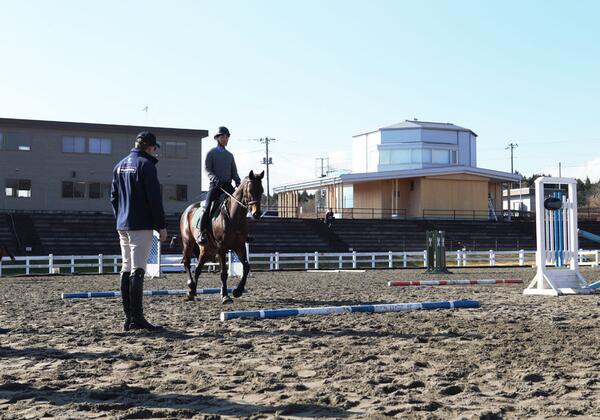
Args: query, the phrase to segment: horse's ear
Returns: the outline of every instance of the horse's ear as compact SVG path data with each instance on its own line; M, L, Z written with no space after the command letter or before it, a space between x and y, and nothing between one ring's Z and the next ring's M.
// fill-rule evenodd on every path
M256 178L255 177L253 170L251 170L249 174L249 178L252 179Z
M256 177L257 179L262 180L264 176L264 171L263 171L257 176Z

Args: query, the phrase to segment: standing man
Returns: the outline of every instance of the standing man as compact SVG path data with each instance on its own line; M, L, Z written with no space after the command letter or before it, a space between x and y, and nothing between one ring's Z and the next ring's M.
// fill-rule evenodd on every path
M119 234L122 257L121 279L121 292L125 317L124 330L135 329L155 330L161 328L148 322L143 316L143 284L147 260L152 246L153 230L160 231L160 241L165 241L167 237L165 219L159 182L155 165L158 161L154 156L159 146L153 133L146 131L137 134L134 147L127 156L114 167L111 194L111 202L116 220L116 228Z
M208 174L209 182L209 189L204 204L204 212L201 219L200 234L199 243L204 244L208 242L207 232L212 203L217 200L221 193L221 188L231 194L235 191L231 184L232 180L235 181L236 187L240 185L241 180L238 174L233 154L226 149L230 136L229 130L225 127L219 127L214 137L218 144L208 152L205 162L205 169Z

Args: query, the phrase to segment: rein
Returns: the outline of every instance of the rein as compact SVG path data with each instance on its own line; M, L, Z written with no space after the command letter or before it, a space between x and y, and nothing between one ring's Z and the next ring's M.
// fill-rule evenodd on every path
M249 208L248 206L256 203L258 201L254 201L250 202L246 205L241 202L237 199L231 194L221 187L220 186L221 191L222 191L232 199L238 203L238 204L247 209Z

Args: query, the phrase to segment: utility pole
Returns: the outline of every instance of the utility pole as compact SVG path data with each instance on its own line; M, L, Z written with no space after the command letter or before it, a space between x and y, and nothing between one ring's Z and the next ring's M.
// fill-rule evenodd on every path
M269 157L269 143L277 140L273 138L265 137L266 138L254 139L264 144L265 144L266 152L266 157L263 157L262 164L266 166L266 174L267 190L266 188L267 196L267 209L270 204L270 184L269 169L269 165L273 164L272 158Z
M327 157L321 157L319 158L315 158L316 163L317 162L320 162L320 173L319 177L325 177L329 172L329 158ZM327 170L325 170L325 162L327 162Z
M510 149L511 157L511 174L514 174L514 159L513 150L518 147L518 144L510 142L508 145L505 149L506 150ZM508 220L511 221L512 219L511 214L512 216L511 203L511 198L512 180L509 184L508 192L507 197L508 195Z

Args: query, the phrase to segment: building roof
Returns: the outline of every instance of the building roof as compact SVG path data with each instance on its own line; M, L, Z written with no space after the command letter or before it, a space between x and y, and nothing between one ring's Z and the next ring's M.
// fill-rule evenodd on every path
M325 177L287 185L278 186L273 189L275 193L298 190L313 189L320 188L324 186L343 183L350 184L373 181L395 179L406 179L430 176L465 174L486 177L496 181L507 182L517 182L521 179L521 175L487 169L464 166L450 166L446 167L387 171L363 173L358 173L344 174L337 176Z
M403 122L379 128L378 130L374 130L355 135L354 137L378 131L385 130L415 129L430 129L435 130L458 131L469 132L476 136L478 135L471 130L467 128L455 125L451 123L445 123L422 121L414 119L415 120L406 120Z
M80 131L117 132L136 134L145 130L151 131L155 134L160 135L176 135L203 138L208 136L208 130L196 129L170 128L164 127L138 126L126 125L91 123L74 122L39 120L0 118L0 126L9 126L19 128L52 129Z

